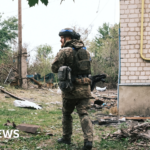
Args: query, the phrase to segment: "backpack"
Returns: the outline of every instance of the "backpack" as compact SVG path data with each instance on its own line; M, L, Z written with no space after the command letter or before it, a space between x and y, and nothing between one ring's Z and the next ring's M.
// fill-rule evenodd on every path
M75 75L87 75L91 74L91 61L90 63L91 59L89 54L86 50L86 47L83 47L79 49L74 49L73 47L74 57L74 62L72 68L72 74Z

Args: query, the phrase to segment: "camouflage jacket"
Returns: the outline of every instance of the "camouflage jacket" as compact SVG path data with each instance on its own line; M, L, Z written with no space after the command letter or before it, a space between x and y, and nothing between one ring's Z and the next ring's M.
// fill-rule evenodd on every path
M84 43L80 40L70 40L72 41L67 41L62 49L59 49L61 50L57 53L57 57L56 55L54 62L53 60L52 66L51 68L54 73L58 73L58 70L61 66L66 65L70 67L72 66L73 62L73 58L74 58L73 54L73 50L72 47L76 48L80 48L84 47ZM75 88L72 92L62 92L62 97L68 99L82 99L89 98L91 97L91 93L90 86L89 84L74 84ZM90 56L89 52L88 53Z

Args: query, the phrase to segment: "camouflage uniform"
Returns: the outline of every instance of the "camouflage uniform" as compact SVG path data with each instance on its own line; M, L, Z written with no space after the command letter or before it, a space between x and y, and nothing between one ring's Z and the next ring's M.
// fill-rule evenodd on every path
M88 115L87 109L90 105L89 103L89 99L91 96L91 92L89 83L87 77L87 82L82 83L82 81L79 85L79 82L74 83L75 89L71 92L62 92L63 104L63 110L62 108L63 118L62 122L63 126L63 137L66 139L70 139L72 134L72 118L71 114L74 110L76 107L77 111L78 115L79 115L82 128L82 129L84 133L84 139L88 141L92 141L93 139L93 129L91 121ZM62 66L67 66L72 67L73 61L73 51L72 47L76 48L80 48L84 47L84 45L82 41L78 40L70 40L72 41L67 41L62 49L58 52L56 57L52 64L52 70L54 73L58 73L58 69ZM88 55L90 56L89 52Z

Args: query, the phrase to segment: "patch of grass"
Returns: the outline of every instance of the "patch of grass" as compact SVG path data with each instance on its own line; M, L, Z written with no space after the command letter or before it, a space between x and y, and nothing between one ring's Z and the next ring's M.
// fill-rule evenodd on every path
M0 139L0 149L21 150L42 150L40 149L47 150L81 150L84 142L83 134L82 129L80 124L80 120L78 115L76 109L72 115L73 119L73 127L72 144L68 146L64 144L58 144L57 141L58 138L62 137L62 110L58 109L62 106L58 106L50 103L57 101L62 102L61 96L56 94L56 90L53 89L54 93L45 90L37 89L33 89L27 90L11 88L12 87L6 87L7 90L22 98L33 99L35 103L41 104L43 106L42 110L37 110L14 107L13 103L15 99L11 98L6 99L4 93L0 93L1 102L0 100L0 129L3 130L12 129L11 127L7 127L2 125L8 120L13 121L18 125L24 123L28 124L39 125L40 127L38 134L32 134L19 131L20 137L17 139L11 139L9 140L4 138ZM93 150L97 150L101 149L105 150L112 149L116 149L120 150L125 149L130 146L126 140L118 141L101 140L102 134L112 133L116 131L117 129L113 127L109 127L94 125L94 137L93 146L94 146ZM88 110L91 120L95 120L95 116L96 110ZM45 135L47 132L51 133L55 136L50 137ZM110 113L106 110L105 110L108 115Z

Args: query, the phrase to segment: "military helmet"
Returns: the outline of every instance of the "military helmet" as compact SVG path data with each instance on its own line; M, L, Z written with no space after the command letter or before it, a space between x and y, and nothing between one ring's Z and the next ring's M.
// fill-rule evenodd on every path
M73 29L69 28L64 28L66 29L62 29L59 33L59 36L69 36L73 39L75 39L79 40L80 38L80 34L75 32Z

